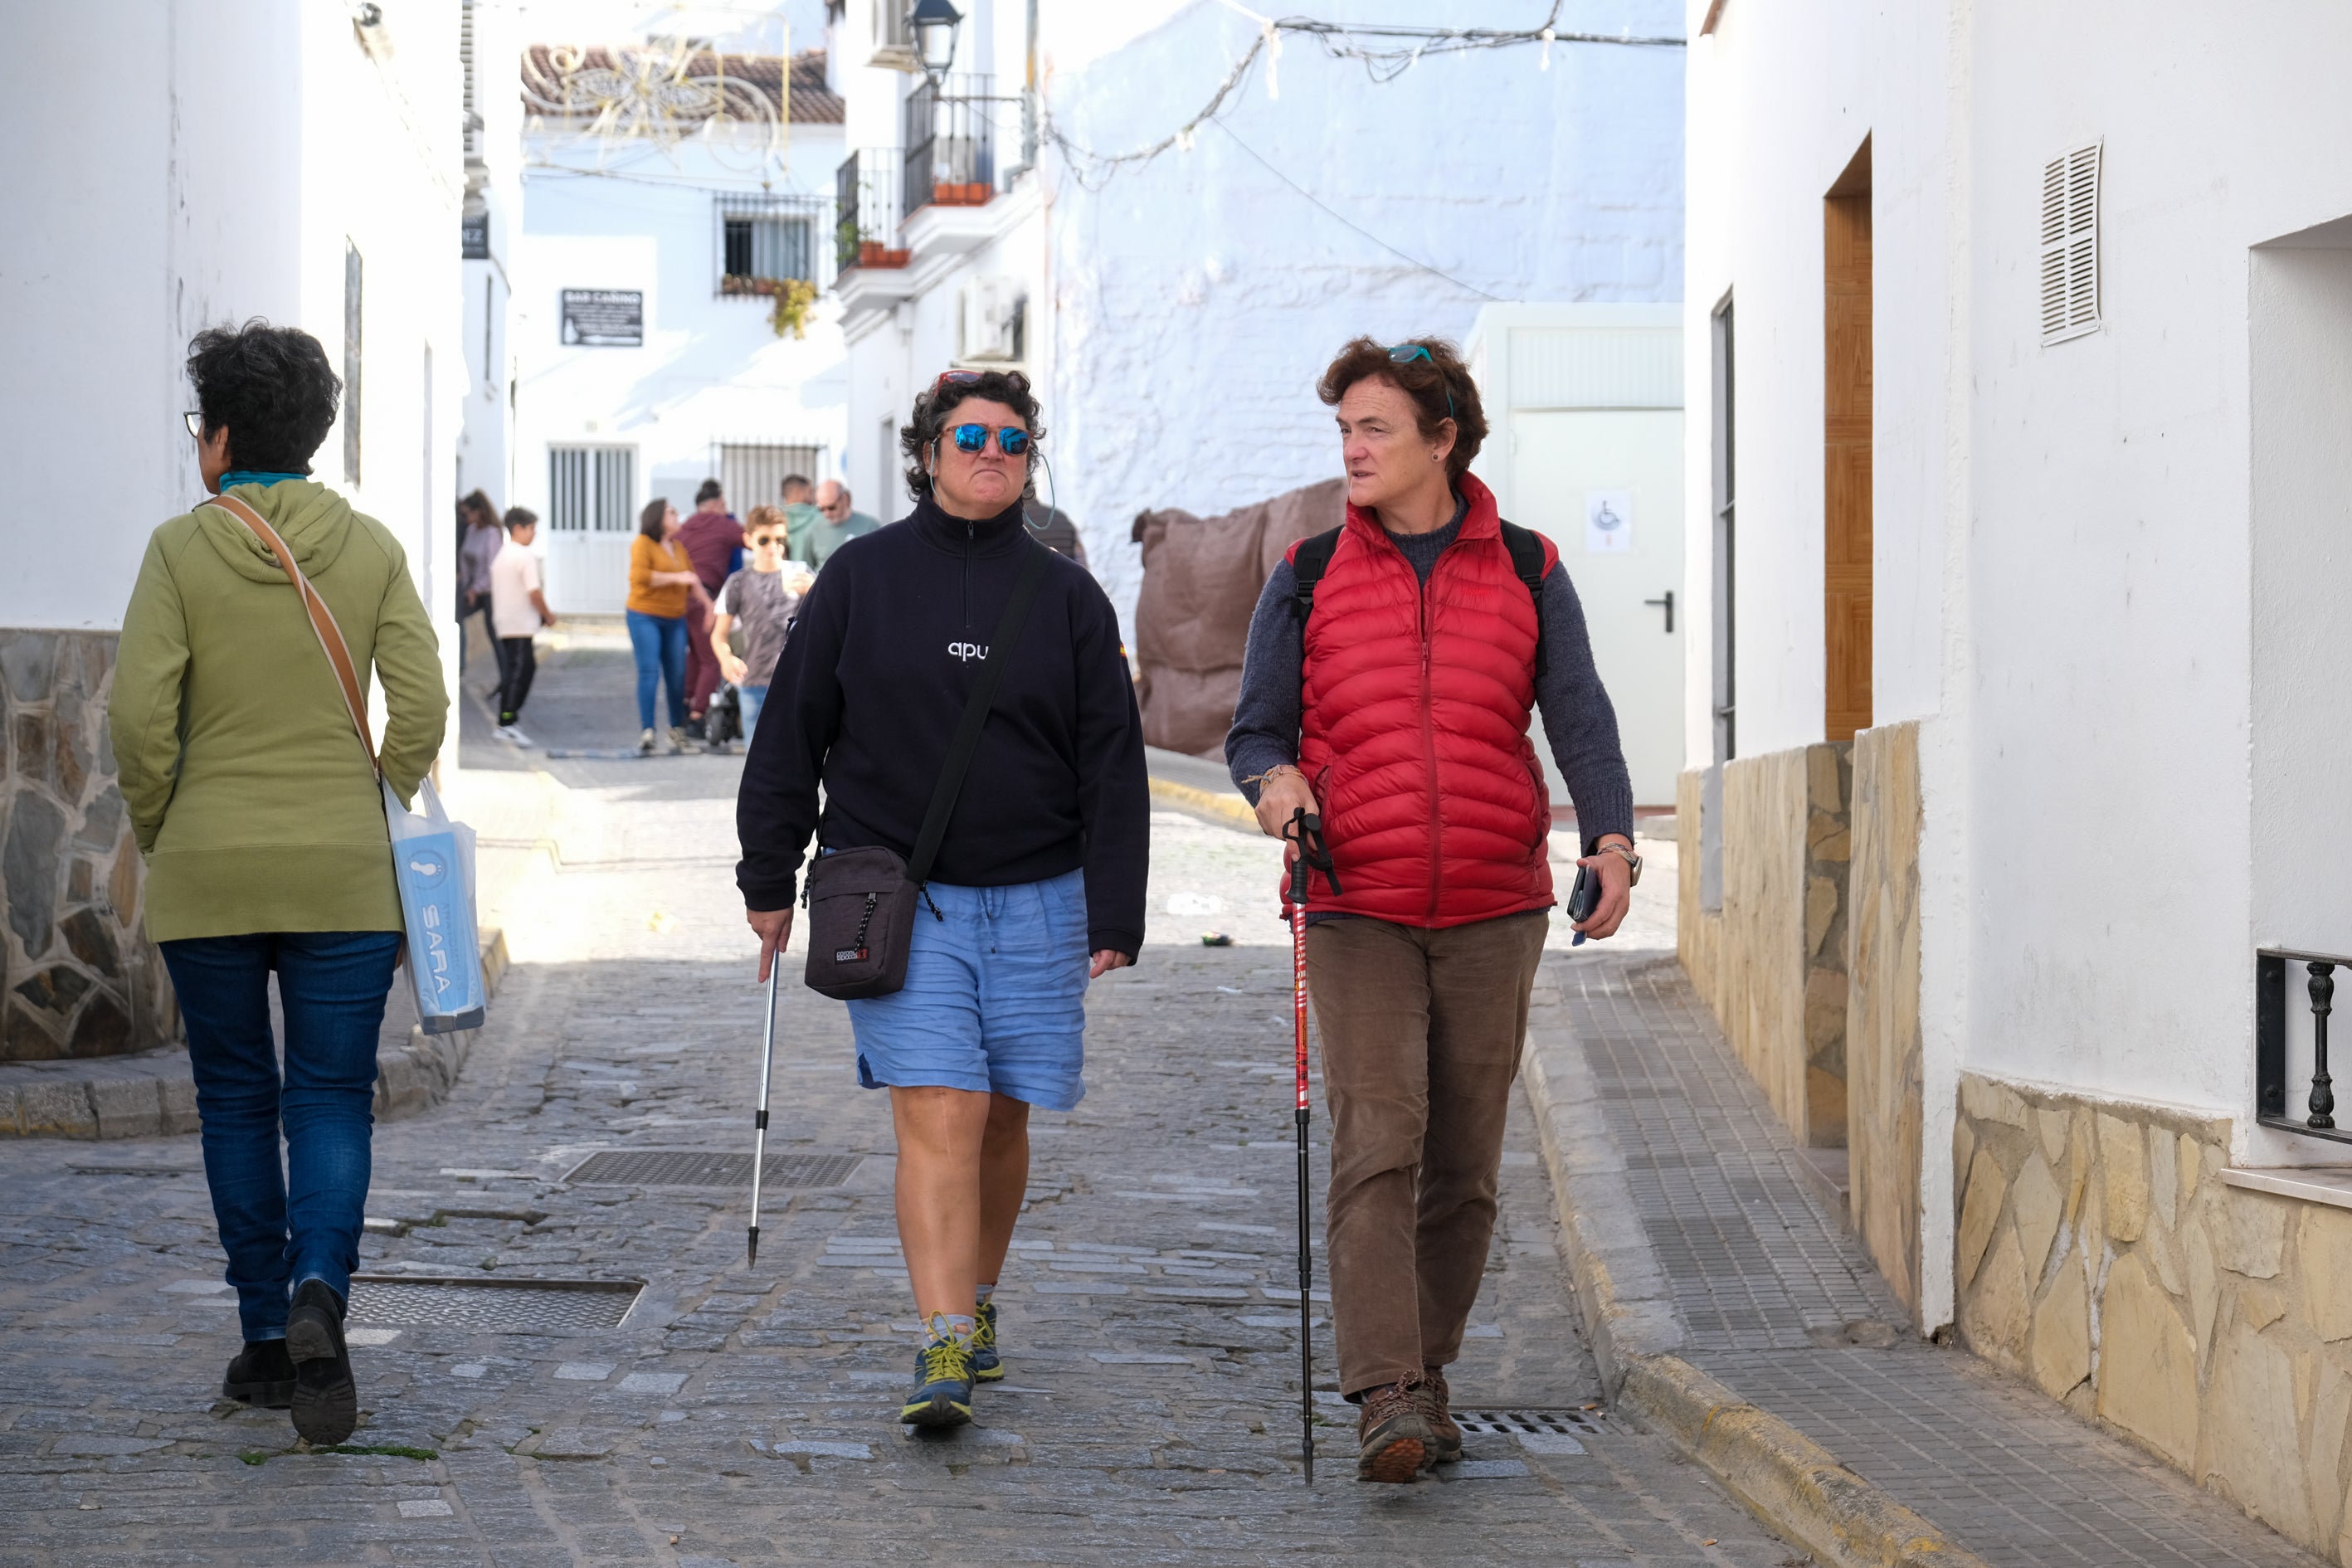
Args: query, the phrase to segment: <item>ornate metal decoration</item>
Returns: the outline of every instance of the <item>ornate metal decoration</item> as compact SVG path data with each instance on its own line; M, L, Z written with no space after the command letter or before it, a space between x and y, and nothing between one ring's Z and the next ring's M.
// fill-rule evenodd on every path
M782 167L787 154L790 116L789 67L783 58L722 55L682 43L616 47L539 44L525 52L522 64L523 95L533 130L569 131L575 144L594 145L602 157L622 143L650 142L667 149L698 137L725 163L747 160L752 168Z

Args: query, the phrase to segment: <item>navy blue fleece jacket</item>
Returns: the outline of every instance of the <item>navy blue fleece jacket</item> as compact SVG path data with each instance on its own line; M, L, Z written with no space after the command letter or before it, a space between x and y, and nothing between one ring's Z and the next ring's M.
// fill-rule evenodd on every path
M751 910L789 908L824 791L823 846L834 849L881 846L909 855L972 683L1026 555L1044 548L1024 538L1018 507L977 523L949 516L926 498L908 519L840 544L789 627L739 788L740 889ZM1141 727L1114 610L1090 574L1068 558L1054 554L986 723L932 874L942 884L987 887L1034 882L1084 868L1091 952L1139 952L1144 928L1150 808Z

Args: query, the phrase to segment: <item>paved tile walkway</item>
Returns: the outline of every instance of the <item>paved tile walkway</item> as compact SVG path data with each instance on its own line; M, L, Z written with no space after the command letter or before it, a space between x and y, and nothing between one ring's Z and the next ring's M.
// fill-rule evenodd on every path
M2118 1438L2091 1426L1962 1351L1933 1348L1906 1333L1883 1349L1855 1348L1875 1324L1903 1324L1906 1319L1849 1233L1815 1203L1792 1169L1797 1152L1675 964L1598 959L1551 964L1628 1163L1628 1183L1687 1329L1686 1357L1804 1433L1999 1568L2310 1568L2318 1561Z
M1350 1410L1320 1399L1324 1461L1312 1491L1298 1478L1286 940L1271 910L1276 851L1265 841L1170 814L1157 816L1148 960L1091 992L1088 1097L1074 1113L1038 1116L1030 1206L1003 1288L1008 1384L981 1394L981 1425L944 1440L909 1440L892 1419L915 1341L893 1224L886 1103L855 1086L844 1010L787 984L779 1037L772 1152L866 1156L838 1188L771 1191L758 1270L745 1269L741 1192L585 1185L563 1177L595 1150L746 1151L760 1012L729 868L734 760L560 763L562 864L507 893L516 965L454 1099L432 1113L379 1128L364 1266L382 1274L643 1279L645 1293L615 1329L493 1332L449 1321L376 1328L356 1352L365 1418L350 1454L299 1450L284 1416L215 1400L236 1337L193 1138L0 1146L0 1568L179 1564L719 1564L925 1563L1231 1565L1314 1556L1370 1565L1523 1563L1554 1568L1777 1568L1797 1557L1661 1441L1612 1422L1572 1443L1478 1436L1454 1478L1387 1489L1352 1480ZM1464 1403L1581 1408L1599 1388L1561 1279L1549 1194L1523 1115L1511 1127L1503 1222L1455 1386ZM525 729L561 736L568 710L605 723L625 657L577 648L544 675ZM1200 947L1204 926L1234 933L1234 948ZM1318 1376L1334 1371L1328 1330L1317 1335Z

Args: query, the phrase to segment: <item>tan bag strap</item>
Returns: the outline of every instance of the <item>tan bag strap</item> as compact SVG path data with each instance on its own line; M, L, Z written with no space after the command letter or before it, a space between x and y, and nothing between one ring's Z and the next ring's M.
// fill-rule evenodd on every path
M230 495L218 495L205 503L221 508L242 521L268 549L299 595L316 637L338 680L350 718L366 751L370 765L380 779L382 775L356 670L346 643L328 605L295 563L293 552L270 523L247 503Z

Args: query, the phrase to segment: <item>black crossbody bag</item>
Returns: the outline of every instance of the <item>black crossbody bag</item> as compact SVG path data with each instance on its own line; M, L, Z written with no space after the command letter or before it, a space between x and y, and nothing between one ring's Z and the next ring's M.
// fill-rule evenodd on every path
M1024 539L1029 556L1013 589L961 716L924 818L910 860L882 846L824 853L822 848L808 871L803 898L809 915L805 984L825 996L845 1000L877 997L898 992L905 984L914 920L946 829L1005 670L1050 561L1045 549Z

